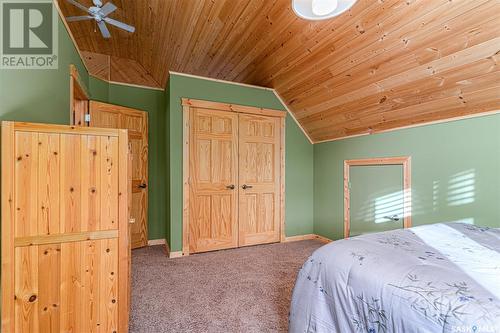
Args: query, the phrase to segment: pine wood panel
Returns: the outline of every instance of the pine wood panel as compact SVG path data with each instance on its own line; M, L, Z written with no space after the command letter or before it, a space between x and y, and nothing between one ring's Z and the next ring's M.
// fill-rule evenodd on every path
M79 127L2 122L2 332L126 332L128 328L129 253L127 172L128 168L128 155L126 131L108 131L83 129Z
M239 114L239 183L240 187L239 194L239 246L276 242L280 241L280 211L281 193L280 189L281 183L281 156L280 152L281 142L281 127L279 118Z
M148 144L148 120L147 113L142 111L106 103L90 101L90 126L94 127L115 128L128 129L128 141L132 159L131 168L131 196L130 211L131 217L134 222L131 226L131 245L133 249L147 245L148 237ZM103 187L102 195L107 195L111 198L115 198L115 194L110 192L105 188L116 189L114 184L117 180L116 164L110 163L113 159L112 156L104 156L100 162L106 166L102 168L101 183ZM106 211L110 215L108 228L113 228L113 224L117 221L118 213L117 203L116 200L111 204L103 206ZM109 151L114 152L118 141L114 138L108 138L107 140L101 139L102 150L105 154Z
M238 161L237 157L238 147L238 115L230 112L192 108L190 116L191 120L189 173L190 177L190 191L189 252L192 253L238 247L238 222L237 187Z
M192 252L201 252L239 246L285 241L284 210L284 112L275 110L254 108L237 105L183 98L183 246L182 255L188 255Z
M139 65L116 62L112 71L124 82L164 87L170 71L186 73L275 88L314 142L370 133L500 110L500 74L498 70L498 46L500 42L500 4L494 0L390 0L380 1L360 0L345 14L327 21L308 21L297 18L290 7L290 0L258 0L142 1L122 0L114 17L136 25L136 33L128 34L112 28L113 39L104 41L89 22L69 23L80 49L134 61ZM64 1L58 0L65 15L81 14ZM429 103L429 111L418 108L421 103ZM489 81L485 81L485 74L490 74ZM148 82L150 76L157 84ZM440 93L447 86L446 94Z

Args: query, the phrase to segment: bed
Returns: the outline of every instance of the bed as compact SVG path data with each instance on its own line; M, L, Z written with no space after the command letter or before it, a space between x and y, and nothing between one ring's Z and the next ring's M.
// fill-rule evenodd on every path
M293 293L289 319L289 332L336 332L340 333L359 332L377 333L388 332L469 332L473 333L500 332L500 229L489 228L459 223L428 225L360 236L333 242L316 250L299 271Z

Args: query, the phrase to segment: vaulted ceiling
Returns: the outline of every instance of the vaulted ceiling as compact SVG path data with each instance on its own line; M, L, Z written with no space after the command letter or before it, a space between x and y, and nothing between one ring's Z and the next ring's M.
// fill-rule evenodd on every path
M170 71L179 72L275 88L313 141L317 142L447 119L500 110L500 3L495 0L358 0L351 10L338 17L325 21L307 21L299 18L293 13L290 0L111 0L119 9L110 16L136 26L136 31L133 35L110 26L112 39L104 40L92 22L70 22L69 26L93 73L109 80L164 88ZM64 15L83 15L80 11L63 0L58 0ZM90 6L91 0L80 0L85 5Z

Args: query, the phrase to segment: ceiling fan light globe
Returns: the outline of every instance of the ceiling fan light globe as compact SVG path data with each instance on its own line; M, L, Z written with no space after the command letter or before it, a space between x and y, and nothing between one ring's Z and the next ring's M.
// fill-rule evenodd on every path
M298 17L308 20L324 20L333 18L342 14L349 10L358 0L291 0L292 4L292 9Z
M331 13L337 9L338 5L338 0L312 0L311 4L311 8L314 15L322 16L327 15Z

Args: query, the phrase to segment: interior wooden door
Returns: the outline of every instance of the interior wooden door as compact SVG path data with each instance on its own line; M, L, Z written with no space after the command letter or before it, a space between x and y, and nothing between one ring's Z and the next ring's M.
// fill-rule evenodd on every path
M128 129L129 142L132 155L132 183L131 216L132 220L131 231L131 238L132 248L136 248L146 246L148 242L148 229L147 227L148 215L148 120L147 113L142 111L106 103L90 101L90 126L92 127Z
M54 125L2 122L2 332L128 332L129 257L128 220L128 149L126 131L106 130Z
M189 249L191 253L238 247L237 197L237 170L238 118L237 114L229 112L192 108L190 112L190 171L190 197Z
M276 242L280 241L280 231L281 173L281 118L255 115L239 114L239 121L239 246Z

